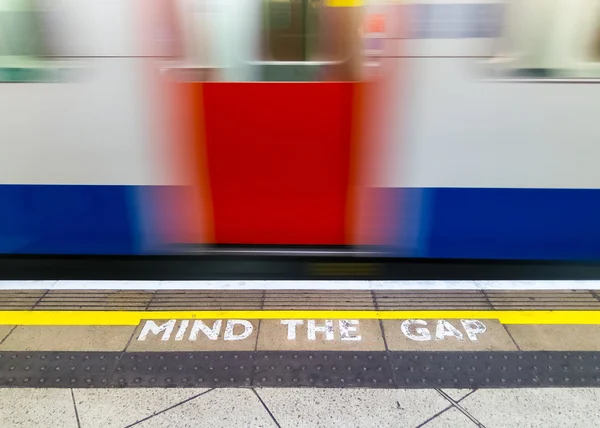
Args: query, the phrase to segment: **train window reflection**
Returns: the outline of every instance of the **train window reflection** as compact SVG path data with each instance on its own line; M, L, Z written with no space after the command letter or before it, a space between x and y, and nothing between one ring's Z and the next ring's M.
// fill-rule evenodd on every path
M264 2L265 16L263 23L263 30L265 34L266 48L264 52L266 59L281 61L307 61L313 58L315 49L318 48L317 38L320 30L320 19L323 13L323 8L320 0L271 0Z
M496 65L495 69L512 77L539 78L571 78L600 77L600 0L514 0L507 3L503 34L499 40L492 63Z
M264 0L262 8L262 60L270 63L263 65L263 80L290 80L294 81L311 80L351 80L355 78L360 41L360 27L361 7L329 7L324 0Z
M0 0L0 82L25 82L46 81L50 74L47 58L52 55L51 42L49 35L48 21L49 15L40 2L35 0Z

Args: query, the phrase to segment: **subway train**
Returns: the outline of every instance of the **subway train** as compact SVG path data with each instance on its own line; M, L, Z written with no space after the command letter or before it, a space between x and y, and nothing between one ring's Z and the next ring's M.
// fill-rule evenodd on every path
M227 249L330 251L416 258L543 260L600 260L600 0L363 0L0 0L0 253L43 255L152 255L220 251Z

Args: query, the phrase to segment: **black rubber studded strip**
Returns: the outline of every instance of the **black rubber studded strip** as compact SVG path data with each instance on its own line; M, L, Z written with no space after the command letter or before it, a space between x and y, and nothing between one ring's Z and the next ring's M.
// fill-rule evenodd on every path
M584 387L600 387L600 352L323 352L230 352L150 352L134 353L106 352L14 352L0 352L0 387L228 387L251 386L278 387L317 387L422 388Z

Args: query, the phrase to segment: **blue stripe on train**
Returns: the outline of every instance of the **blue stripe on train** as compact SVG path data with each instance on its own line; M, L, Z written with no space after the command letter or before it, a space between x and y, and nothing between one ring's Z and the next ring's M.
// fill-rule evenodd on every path
M135 187L128 186L80 185L0 185L0 253L9 254L88 254L126 255L138 253L137 218L135 199Z
M446 258L525 259L600 260L600 190L550 189L433 188L429 189L379 189L385 198L394 201L398 209L393 217L395 223L389 232L395 254L400 256ZM152 187L133 186L41 185L0 185L0 254L105 254L124 255L141 253L152 239L152 224L147 224L149 216L142 212L151 205L141 202L152 191ZM153 224L163 219L152 219Z
M415 257L450 258L579 260L600 260L600 189L501 189L479 188L432 188L428 189L387 189L396 202L403 221L395 243L399 253ZM405 232L416 228L418 237L407 249L405 236L416 235ZM417 203L420 209L414 209Z

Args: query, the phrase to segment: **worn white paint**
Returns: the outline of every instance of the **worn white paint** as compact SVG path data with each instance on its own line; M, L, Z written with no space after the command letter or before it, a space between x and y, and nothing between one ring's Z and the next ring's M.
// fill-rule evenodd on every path
M281 320L281 324L286 325L287 325L287 339L290 340L296 340L296 327L299 325L303 325L305 321L301 320Z
M247 320L232 320L226 322L223 340L228 341L236 341L248 338L252 333L254 329L253 324ZM169 320L159 325L153 320L146 321L138 338L139 341L145 341L150 333L157 335L162 334L161 341L168 341L171 337L176 325L177 320ZM189 341L196 341L201 331L208 340L215 341L219 339L223 324L223 320L215 320L210 327L202 320L194 320L189 336ZM190 320L181 320L174 341L182 341L190 324Z
M445 320L438 320L436 328L436 340L443 340L447 337L454 337L459 340L463 340L463 334L450 323Z
M194 341L198 339L198 334L200 331L206 335L209 340L217 340L219 336L221 330L222 324L222 320L218 320L214 321L213 326L209 327L201 320L195 320L192 329L190 333L190 340Z
M320 332L325 334L325 340L329 341L334 340L334 333L333 320L323 320L324 324L322 325L316 325L316 320L308 320L307 323L308 336L308 340L316 340L316 333Z
M434 339L428 326L428 322L424 320L409 319L402 322L400 326L400 330L404 336L411 340L425 342ZM462 332L450 322L446 320L437 320L435 327L435 340L443 341L447 338L454 338L457 340L464 340L464 336ZM470 341L478 341L478 335L484 334L487 330L485 324L478 320L460 320L460 323Z
M172 319L174 320L169 320L159 326L154 321L150 320L146 321L138 338L139 341L145 341L149 333L157 335L163 332L161 340L164 341L168 341L170 338L176 324L176 320Z
M423 320L406 320L401 323L401 330L404 335L408 338L412 340L419 341L431 341L431 333L427 328L423 327L419 327L413 328L413 326L420 325L427 326L427 322Z
M253 331L253 327L252 323L246 320L228 320L226 325L224 339L226 341L231 341L242 340L250 336ZM235 326L242 326L243 330L241 333L237 334L234 332Z
M427 321L416 319L406 319L400 325L400 329L403 335L411 340L425 342L433 340L441 341L451 337L457 340L464 340L464 334L459 328L463 329L469 341L479 341L478 337L487 331L485 324L479 320L467 319L462 319L458 329L452 322L442 319L435 321L435 335L434 337ZM317 341L317 333L327 341L339 340L344 341L362 341L362 336L359 331L360 321L347 319L337 320L314 320L286 319L280 321L281 325L286 326L286 339L294 341L298 338L298 326L306 326L306 334L309 341ZM222 337L224 341L237 341L247 339L254 331L254 325L248 320L232 319L226 321L224 333ZM159 340L168 341L171 337L178 321L173 319L160 324L151 320L145 321L138 340L145 341L150 333L156 336L162 335ZM211 327L203 320L194 320L189 335L189 341L197 341L201 331L208 340L216 341L220 338L224 320L215 320ZM183 341L190 324L190 320L181 320L175 336L175 341ZM336 337L335 330L336 323L339 329L339 337Z
M358 335L358 330L359 320L339 320L339 324L340 336L342 341L359 341L363 339L359 333Z
M477 335L482 334L486 332L486 327L481 321L477 320L461 320L461 323L468 337L472 341L477 341Z
M402 281L398 280L384 281L347 281L343 280L331 281L90 281L86 280L70 281L19 281L9 280L0 282L0 290L9 290L38 289L51 290L199 290L372 290L409 290L417 292L421 290L600 290L600 280L530 281L421 281Z
M324 333L325 340L335 340L335 325L334 320L323 320L323 325L317 325L317 320L312 319L307 321L306 328L307 340L316 340L317 333ZM362 340L362 337L359 333L359 320L338 320L339 332L339 338L343 341L358 341ZM284 320L281 320L281 324L287 326L287 340L291 340L295 341L297 338L297 328L304 325L304 320L294 319L288 319Z
M177 341L179 341L183 340L185 333L186 330L189 324L189 321L187 320L183 320L182 322L181 320L180 326L175 337L176 342Z

